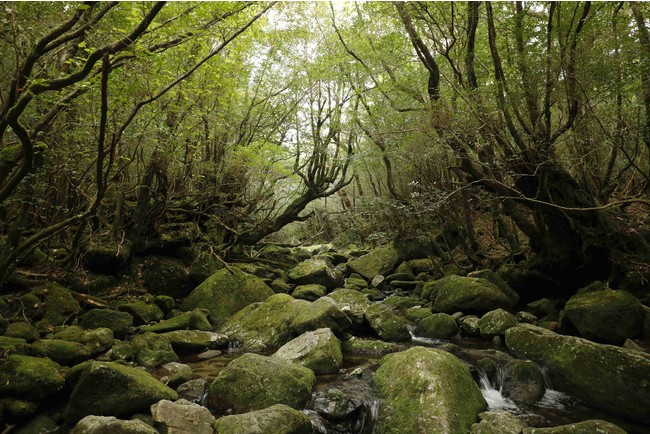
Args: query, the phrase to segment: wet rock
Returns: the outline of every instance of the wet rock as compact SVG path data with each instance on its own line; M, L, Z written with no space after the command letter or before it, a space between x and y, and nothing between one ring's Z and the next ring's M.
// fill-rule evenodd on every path
M81 316L79 325L87 329L93 329L105 327L111 329L115 337L119 339L123 339L127 335L133 331L133 318L128 312L122 312L110 309L92 309Z
M183 352L200 351L207 349L220 349L228 346L229 337L221 333L193 330L177 330L161 334L171 345L175 351Z
M447 339L457 335L459 330L459 329L455 320L452 316L442 313L438 313L428 316L418 323L414 330L414 334L421 337L441 339Z
M337 373L343 361L340 342L330 329L324 328L313 331L306 332L281 347L272 357L278 359L301 365L312 370L316 374Z
M162 320L164 315L158 306L152 303L148 303L143 301L136 301L136 302L120 304L117 308L120 311L129 313L133 317L134 325L144 325Z
M338 389L333 388L326 391L317 393L312 400L311 408L323 417L328 420L337 422L349 419L359 412L363 405L362 401L354 398L350 398Z
M370 306L370 302L366 296L357 290L351 289L339 289L327 295L334 300L343 313L344 312L352 322L354 326L359 327L365 322L365 311Z
M534 362L529 360L514 360L505 365L502 391L503 395L520 404L532 404L538 401L544 396L545 390L544 380L538 365Z
M237 268L232 268L232 272L225 268L218 271L207 279L191 292L189 296L181 302L181 308L187 311L197 308L207 309L213 320L217 322L223 321L249 304L263 301L274 294L273 290L258 277L244 272Z
M4 334L5 336L9 337L22 339L28 342L32 342L38 340L40 337L40 333L35 327L28 323L24 322L15 322L8 325Z
M99 328L91 330L86 330L79 326L70 326L65 328L61 331L53 335L53 339L57 339L80 343L87 347L90 351L92 356L98 355L110 349L114 342L114 336L112 330L105 328Z
M46 358L34 357L14 354L0 361L0 395L31 400L38 400L54 394L64 386L64 371L60 365Z
M207 408L183 399L173 402L167 400L162 400L150 407L153 419L156 423L155 425L161 432L181 434L185 433L190 434L213 434L213 424L216 419Z
M312 426L309 419L305 414L286 405L278 404L264 409L241 414L226 416L219 419L215 422L215 427L218 433L231 434L266 434L270 433L279 434L312 434Z
M498 410L494 411L484 412L479 414L480 422L472 425L471 430L471 434L520 434L525 427L518 417L511 413L503 410Z
M297 299L301 299L309 301L314 301L321 297L326 295L327 289L323 285L317 284L309 284L305 285L300 285L295 287L292 293L292 296Z
M481 315L495 309L502 308L510 311L518 301L518 297L514 297L510 292L505 292L495 284L485 279L452 275L433 282L429 295L429 300L433 301L435 310L451 314L457 311Z
M130 367L114 362L105 362L89 361L71 368L66 377L66 382L72 391L64 413L65 420L69 423L74 423L88 415L114 416L118 417L131 415L139 411L148 411L151 405L163 399L176 400L179 396L174 390L164 385L144 370Z
M521 434L592 434L596 433L601 434L625 434L626 432L617 426L609 422L601 420L589 420L572 424L549 428L524 428Z
M485 410L486 405L479 388L472 378L468 368L458 359L445 351L421 347L414 347L401 353L389 354L382 359L373 379L373 383L377 386L384 399L376 426L376 433L421 433L424 426L428 432L464 433L469 431L479 412Z
M644 311L641 303L628 292L615 290L602 290L587 292L573 296L566 304L564 310L564 316L578 331L582 337L602 343L621 344L628 338L641 334L644 320Z
M133 352L133 358L136 363L142 366L150 368L157 367L170 362L179 362L179 358L174 351L168 339L161 335L148 332L136 336L129 342Z
M489 339L495 336L499 336L504 334L506 330L519 324L514 315L502 309L497 309L484 314L478 322L478 325L481 337Z
M325 259L319 258L312 258L298 264L287 272L287 276L290 281L298 285L319 284L330 290L343 286L344 281L343 274L333 266L331 262Z
M140 420L121 420L111 416L98 416L92 415L85 417L78 422L70 434L158 434L157 430Z
M385 340L392 341L407 341L412 338L404 321L387 306L383 304L374 304L367 309L365 316L368 323L378 336Z
M643 354L614 346L595 343L581 338L559 335L543 328L525 324L506 330L505 339L507 347L519 357L532 359L542 366L547 368L552 384L560 390L571 394L595 407L621 415L646 422L650 421L650 416L647 411L650 395L650 358Z
M206 311L197 308L189 312L184 312L170 318L151 325L144 326L139 329L142 331L147 332L161 333L178 330L196 330L209 331L213 329L207 317Z
M177 392L180 398L199 404L201 404L206 396L210 381L206 378L200 378L188 381L178 386Z
M176 362L171 362L163 365L156 371L156 375L162 383L170 387L174 388L193 379L194 375L190 366Z
M144 259L142 271L142 283L151 295L165 295L174 298L182 298L188 295L194 286L189 276L189 271L182 261L174 258L158 256L149 256Z
M219 412L232 411L236 413L262 409L275 404L285 404L293 408L299 409L305 407L311 396L311 392L315 382L315 375L310 369L284 361L251 353L247 353L230 362L219 374L209 388L208 397L208 404L211 409Z
M34 351L45 356L59 364L67 366L72 366L80 363L92 357L92 351L87 346L77 342L55 339L43 339L33 344L32 347Z
M357 273L362 276L367 280L371 280L378 275L388 275L398 263L400 259L399 253L392 244L390 244L382 247L379 247L368 253L360 257L353 259L348 262L348 268L353 272Z

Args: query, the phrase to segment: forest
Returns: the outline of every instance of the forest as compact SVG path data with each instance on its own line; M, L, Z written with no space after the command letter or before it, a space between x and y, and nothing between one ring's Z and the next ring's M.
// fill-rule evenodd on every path
M650 6L643 2L387 2L371 1L241 2L20 2L0 1L0 432L37 433L379 433L643 433L650 429L650 40Z

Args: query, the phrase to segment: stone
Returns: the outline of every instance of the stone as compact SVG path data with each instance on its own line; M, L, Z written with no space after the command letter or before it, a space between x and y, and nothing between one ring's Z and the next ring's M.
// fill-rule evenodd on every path
M142 275L142 283L150 295L165 295L177 299L185 297L190 293L194 286L190 277L188 269L181 260L175 258L159 256L148 256L143 260Z
M379 355L396 352L403 351L405 348L404 344L400 344L393 342L387 342L371 339L362 339L355 337L353 337L346 341L342 342L342 352L350 354L366 354Z
M33 346L29 344L23 339L19 338L15 338L4 336L0 336L0 354L11 354L30 355L34 355Z
M574 296L566 303L563 313L565 318L576 328L582 337L602 343L621 344L627 339L642 334L644 312L641 302L629 293L625 291L611 290L601 290L582 293Z
M24 340L27 342L34 342L40 338L40 333L35 327L28 323L24 322L13 322L7 326L4 335L8 337L19 338Z
M188 381L178 386L176 390L180 398L199 404L201 404L207 392L210 382L207 378L200 378Z
M42 286L33 290L32 293L43 300L39 308L43 313L40 321L36 325L40 330L50 331L53 327L69 323L71 320L81 309L80 305L72 295L70 290L54 282L50 282Z
M241 414L225 416L220 418L215 422L216 433L223 434L312 434L312 426L308 416L303 413L283 404L277 404L264 409Z
M101 416L91 415L85 417L78 422L69 434L158 434L157 430L140 420L121 420L111 416Z
M505 334L505 344L518 357L531 359L546 368L552 384L559 390L569 393L596 408L645 422L650 421L650 414L647 410L650 399L650 358L644 354L611 345L598 344L582 338L560 335L540 327L526 324L508 329Z
M459 329L455 320L452 316L444 313L436 313L428 316L419 322L414 329L414 334L420 337L440 339L447 339L457 335L459 331Z
M480 331L479 324L480 319L475 316L469 316L460 321L460 329L461 333L465 336L472 337L476 337L480 335Z
M588 420L581 422L549 428L524 428L521 434L592 434L596 433L601 434L624 434L627 432L612 423L602 420Z
M167 315L174 309L176 304L175 300L171 297L166 295L156 295L153 300L155 304L159 307L164 314Z
M35 416L39 408L39 401L30 401L6 397L2 400L4 416L5 416L7 420L24 420L32 418Z
M520 434L525 427L524 423L522 423L516 415L504 410L497 410L480 413L479 415L480 423L473 424L471 428L471 434Z
M48 416L44 414L39 414L30 420L19 428L13 431L12 430L13 434L44 434L55 433L59 431L59 424L55 420ZM1 416L0 419L1 422Z
M546 298L544 298L531 302L527 304L527 310L537 317L541 321L557 321L559 317L559 311L557 307L556 303Z
M401 319L391 308L383 304L374 304L367 309L365 316L368 323L381 339L400 342L410 340L411 336L406 324Z
M164 314L156 304L150 303L143 301L137 301L130 303L125 303L118 305L117 309L120 311L129 313L133 317L134 325L144 325L159 321L164 318Z
M273 290L258 277L244 272L237 268L232 268L232 272L225 268L218 271L207 279L191 292L181 303L181 309L187 311L197 308L206 309L214 322L223 322L238 311L252 303L264 301L274 294Z
M540 400L545 395L545 383L541 372L538 365L534 362L529 360L512 360L505 365L502 389L503 396L512 399L515 403L522 404L532 404Z
M404 314L407 319L411 321L418 322L429 316L433 313L430 308L420 307L411 307L406 310Z
M133 317L128 313L110 309L92 309L81 316L79 324L86 329L93 329L105 327L111 329L115 337L119 339L122 339L133 332Z
M315 380L315 375L310 369L281 360L252 353L246 353L229 363L218 375L209 388L208 397L208 404L210 409L219 412L231 411L238 413L263 409L275 404L285 404L293 408L300 409L306 405L310 399Z
M330 293L328 296L334 300L341 311L345 313L352 322L354 326L359 327L365 323L365 315L366 309L370 306L370 302L365 294L353 289L340 289Z
M325 286L318 284L308 284L306 285L299 285L295 287L291 295L297 299L301 299L309 301L314 301L321 297L326 295L327 289Z
M311 408L327 420L338 422L348 419L352 417L359 412L363 405L361 400L349 397L337 388L332 388L325 391L316 393L313 398Z
M451 314L458 311L480 315L499 308L510 310L516 305L519 299L510 292L505 292L495 284L485 279L452 275L438 280L430 284L429 300L433 302L434 309L440 312Z
M61 365L72 366L80 363L92 357L92 350L83 344L78 342L56 339L43 339L32 344L32 348L36 353L41 354Z
M340 287L344 284L343 274L333 266L331 262L325 259L319 258L313 258L305 261L301 262L287 272L287 278L292 282L298 285L319 284L330 290Z
M515 316L520 323L526 323L530 324L537 325L538 321L538 319L536 316L529 312L523 311L518 311Z
M80 343L87 347L90 351L92 357L108 351L113 346L114 340L114 336L112 330L107 328L100 328L89 330L84 329L79 326L69 326L53 335L53 339L63 340Z
M183 312L154 324L140 327L140 331L147 332L162 333L171 331L188 329L192 330L211 331L212 327L208 319L205 311L197 308L189 312Z
M202 351L206 349L221 349L227 347L229 339L225 334L205 331L193 330L176 330L159 335L167 340L175 351L184 352L193 352Z
M149 332L143 334L137 335L129 342L133 352L133 358L136 363L147 368L154 368L170 362L179 362L179 359L168 339L161 335Z
M188 365L176 362L171 362L163 365L155 372L156 376L161 382L170 387L174 388L193 379L194 375L191 367Z
M405 351L384 356L373 378L373 382L380 392L384 400L380 410L375 430L376 434L393 433L415 434L423 432L423 426L426 432L457 433L469 432L479 413L486 409L486 403L477 384L473 380L468 368L456 357L442 350L420 347L414 347Z
M114 275L126 266L130 258L131 252L131 246L127 243L106 243L93 245L86 250L82 257L82 266L87 270L96 273Z
M0 361L0 395L30 400L39 400L52 395L62 389L65 383L64 376L64 371L60 365L47 358L43 358L12 354Z
M111 416L128 416L140 411L148 410L151 405L163 399L176 400L179 396L174 390L166 386L144 370L123 365L116 362L105 362L89 361L71 368L66 377L66 384L72 391L64 413L65 420L69 423L74 423L88 415Z
M341 349L341 343L331 330L326 328L306 332L279 348L271 357L300 365L310 369L316 374L328 374L337 373L342 364L343 360Z
M167 400L162 400L156 403L151 406L151 413L156 426L160 431L171 434L213 434L213 425L216 419L207 408L183 399L179 399L178 401L174 402Z
M311 303L301 300L297 300L294 306L296 313L292 319L291 324L297 335L306 331L315 330L321 328L328 328L338 335L340 335L351 326L352 322L332 298L325 296Z
M502 309L497 309L484 314L478 322L478 326L481 337L488 339L498 336L503 335L506 331L508 329L515 326L519 323L514 315Z
M379 247L364 255L348 261L348 268L353 272L357 273L370 282L376 275L388 275L400 261L400 256L394 245L390 244L382 247Z
M287 294L291 292L294 286L287 281L286 277L280 277L282 278L277 278L272 281L269 285L275 293L283 293Z

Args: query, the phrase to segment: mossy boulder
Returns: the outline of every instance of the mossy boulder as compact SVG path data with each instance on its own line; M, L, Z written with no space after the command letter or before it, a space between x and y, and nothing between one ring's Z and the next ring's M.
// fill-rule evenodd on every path
M161 335L149 332L135 336L129 343L133 351L133 358L135 362L142 366L149 368L157 367L170 362L179 362L179 358L174 351L172 346L168 339Z
M621 344L627 339L642 333L644 318L644 311L641 303L632 295L626 291L610 290L602 290L581 293L572 297L566 304L564 310L564 318L569 321L578 331L582 337L602 343Z
M411 307L406 310L404 314L407 319L416 323L422 320L427 317L432 315L433 311L429 308L423 307Z
M218 434L267 434L271 433L276 434L312 434L312 425L307 415L286 405L281 404L277 404L267 408L246 413L221 417L215 422L214 426Z
M181 352L202 351L208 349L220 349L228 346L229 338L225 334L195 330L176 330L161 334L171 345L174 350Z
M91 415L85 417L78 422L69 434L158 434L158 431L141 420L136 419L132 420L126 420L118 419L112 416L99 416Z
M32 346L34 351L45 356L61 365L72 366L80 363L92 357L92 351L85 345L78 342L56 339L45 339L35 342Z
M73 424L88 415L111 416L128 416L138 412L148 411L151 405L163 399L174 400L178 399L178 394L172 389L164 385L144 370L127 366L114 362L105 362L89 361L71 368L66 378L67 385L72 391L64 413L65 421Z
M384 356L372 381L385 399L380 410L375 432L379 434L386 433L465 433L469 431L478 414L487 407L479 388L472 378L468 368L458 359L445 351L421 347L414 347L406 351Z
M69 326L54 334L52 338L80 343L87 347L91 351L91 355L95 356L108 350L114 345L114 336L112 330L105 328L100 328L89 330L87 330L79 326Z
M318 284L323 286L329 290L340 287L344 284L344 280L342 272L334 267L332 263L328 260L323 258L313 258L305 261L301 262L287 272L287 278L292 282L298 285Z
M386 275L390 273L400 261L400 256L394 245L390 244L385 246L379 247L368 253L357 258L353 259L348 262L348 268L353 272L357 273L362 276L367 280L371 280L378 275Z
M300 409L304 407L310 399L315 380L315 375L310 369L285 361L252 353L247 353L229 363L219 374L209 388L208 397L208 404L211 409L218 412L232 411L238 413L263 409L275 404L285 404L293 408Z
M480 413L479 416L480 422L471 426L471 434L520 434L525 427L524 423L515 415L505 410L497 410Z
M161 433L171 433L214 434L213 426L215 418L206 407L188 401L183 399L174 402L167 400L162 400L151 406L151 413L156 426Z
M461 332L464 336L475 337L480 335L480 331L479 324L480 319L475 316L469 316L464 318L460 321L460 325L459 327Z
M142 270L142 283L149 293L155 295L166 295L176 299L186 297L193 288L194 285L189 275L188 269L182 261L175 258L159 256L150 256L143 259Z
M0 395L30 400L39 400L58 392L64 385L64 369L58 364L49 359L14 354L0 361Z
M592 434L596 433L601 434L625 434L626 431L611 423L603 420L587 420L581 422L549 428L524 428L521 434Z
M319 284L308 284L306 285L299 285L295 287L291 295L297 299L301 299L309 301L314 301L321 297L326 295L328 289L324 286Z
M545 395L545 383L539 367L536 363L530 360L512 360L505 365L504 370L504 376L502 388L503 395L511 399L518 404L532 404L540 400Z
M509 329L505 332L505 343L512 352L522 358L532 359L547 369L549 376L554 387L578 397L594 407L617 414L646 422L650 422L650 414L647 410L650 399L650 358L644 354L611 345L600 344L581 338L560 335L543 328L527 324L523 324Z
M127 265L131 255L131 246L127 243L122 244L110 243L94 245L90 246L82 257L82 264L85 270L96 273L114 275L119 273Z
M71 322L71 320L81 309L80 305L72 295L70 290L54 282L50 282L43 286L35 289L31 292L42 300L38 310L42 313L41 320L36 324L39 329L45 330L49 330L56 326Z
M29 355L33 355L33 350L31 345L27 343L24 339L20 338L16 338L4 336L0 336L0 352L4 354L14 354Z
M330 329L323 328L313 331L306 332L279 348L272 356L274 358L298 364L310 369L316 374L326 374L337 373L343 361L340 342Z
M8 337L24 339L27 342L32 342L38 340L40 337L40 333L35 327L28 323L24 322L15 322L8 325L4 334L4 335Z
M86 329L93 329L105 327L111 329L115 337L119 339L123 339L127 335L133 331L133 318L130 313L109 309L92 309L81 316L79 324Z
M341 347L343 352L347 354L361 354L382 355L390 353L402 351L406 348L404 344L400 344L393 342L387 342L379 340L369 339L362 339L354 337L346 341L343 341Z
M365 316L368 323L378 336L385 340L392 341L407 341L411 339L411 335L405 322L389 307L383 304L379 303L370 306L366 311Z
M189 312L184 312L172 317L154 324L141 327L140 330L144 332L149 332L162 333L177 330L186 330L184 329L207 331L211 330L212 326L207 317L206 311L199 309L195 309Z
M433 306L437 311L450 314L459 311L481 315L495 309L502 308L509 311L518 303L518 298L504 291L496 285L488 280L481 278L452 275L438 280L431 284L428 299L433 302Z
M420 321L414 329L414 335L427 338L443 339L447 339L457 335L459 330L455 319L450 315L443 313L436 313L428 316Z
M504 334L506 330L519 324L517 318L512 314L502 309L497 309L484 314L478 322L478 326L481 336L485 338L490 338Z
M496 273L489 269L482 269L484 270L479 270L468 273L467 277L481 278L486 280L496 285L509 299L516 300L514 303L515 305L519 303L520 297L518 293L508 285L508 283L504 280Z
M197 308L207 309L213 321L220 322L224 321L239 310L252 303L264 301L275 292L258 277L245 273L237 268L232 268L232 272L227 269L221 269L207 279L191 292L189 296L181 302L181 308L187 311Z
M367 296L359 291L352 289L340 289L330 293L328 296L334 300L343 313L344 312L352 322L354 326L358 327L364 324L365 320L365 311L370 306L370 302Z
M133 302L119 304L117 307L118 310L130 314L133 318L134 325L144 325L160 321L164 318L164 314L160 308L156 304L143 301L137 301Z
M321 328L328 328L338 335L340 335L351 326L352 322L344 312L339 307L333 299L326 295L311 303L301 300L297 300L294 306L296 313L292 320L291 325L297 335L311 330L315 330Z

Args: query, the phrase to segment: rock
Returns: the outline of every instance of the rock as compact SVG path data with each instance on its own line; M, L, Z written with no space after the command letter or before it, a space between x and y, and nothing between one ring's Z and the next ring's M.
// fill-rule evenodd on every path
M39 401L30 401L11 398L3 398L2 403L4 411L4 414L7 420L24 420L33 418L36 414L39 408Z
M551 428L524 428L521 434L592 434L596 433L601 434L624 434L627 432L612 423L602 420L588 420L580 422Z
M386 342L378 340L368 339L361 339L354 337L346 341L342 342L342 350L344 353L355 354L384 354L402 351L406 348L403 344L399 344L392 342Z
M46 358L33 357L13 354L0 361L0 395L8 396L30 400L39 400L58 392L64 385L64 371L60 365Z
M362 290L368 288L368 284L365 279L357 274L355 273L349 277L345 279L344 287L345 289Z
M175 391L164 385L144 370L130 367L114 362L106 362L88 361L74 367L67 373L66 382L72 391L64 413L65 420L69 423L74 423L86 416L91 414L105 416L127 416L140 411L148 410L151 405L163 399L175 400L179 397Z
M122 312L110 309L92 309L81 316L79 325L87 329L93 329L105 327L111 329L115 337L119 339L123 339L127 335L133 331L133 318L128 312Z
M304 407L310 399L315 380L315 375L310 369L284 361L251 353L246 353L228 364L218 375L209 388L208 397L209 408L218 412L233 411L237 413L262 409L275 404L285 404L293 408L300 409Z
M496 410L481 413L479 414L480 422L472 425L471 430L471 434L520 434L525 427L525 426L516 415L504 410Z
M192 380L188 381L178 386L177 392L180 398L199 404L201 404L207 392L209 385L210 381L206 378L199 378Z
M456 321L449 315L442 313L436 313L428 316L419 322L415 328L414 333L416 336L428 338L447 339L457 335L459 330Z
M227 347L229 340L228 336L220 333L194 330L177 330L161 334L171 345L175 351L184 352L193 352L202 351L206 349L219 349Z
M382 304L390 307L391 309L402 312L409 308L421 305L421 301L419 299L409 296L390 295L383 300Z
M370 306L370 302L366 296L357 290L351 289L339 289L327 295L334 300L342 312L344 312L352 322L354 326L359 327L365 323L365 311Z
M296 313L292 320L291 324L297 335L311 330L315 330L321 328L328 328L338 335L340 335L351 326L352 322L342 310L338 306L332 298L325 296L311 303L301 300L296 301L294 306Z
M412 338L406 325L397 314L387 306L382 304L373 304L366 311L365 317L372 329L376 332L378 336L385 340L392 341L407 341Z
M43 313L41 320L37 324L37 328L50 331L54 326L62 325L69 322L81 309L80 305L71 294L70 290L54 282L50 282L43 286L35 289L31 292L43 300L39 308Z
M112 346L114 342L114 338L112 330L105 328L101 328L90 330L86 330L78 326L68 326L61 331L53 335L53 339L57 339L80 343L87 347L91 352L91 356L95 356L109 350Z
M506 330L519 324L514 315L502 309L497 309L484 314L478 322L479 331L481 336L488 339L504 334Z
M168 257L156 256L149 256L144 259L142 271L142 283L151 295L166 295L176 299L186 297L193 288L193 284L186 266L178 259Z
M378 275L388 275L398 263L400 259L399 253L392 244L386 246L379 247L368 253L360 257L353 259L348 262L349 269L362 276L367 280L371 280Z
M538 321L538 319L536 316L529 312L523 311L518 311L515 316L520 323L526 323L530 324L537 325Z
M111 275L99 274L85 272L73 272L66 275L66 281L70 288L79 293L92 295L93 296L100 296L106 294L106 292L117 285L117 281L115 277Z
M212 327L205 312L200 309L195 309L189 312L184 312L170 318L151 325L144 326L140 328L141 331L146 332L162 333L171 331L188 329L193 330L211 331Z
M40 414L33 418L16 430L12 431L13 434L47 434L59 432L59 424L55 420L48 416L44 414ZM1 416L0 419L1 422Z
M484 269L468 273L466 277L470 277L480 278L484 279L492 283L498 287L509 299L516 300L514 304L518 304L520 300L519 294L510 287L506 281L493 271L489 269Z
M33 344L32 347L35 352L43 355L61 365L72 366L80 363L92 357L92 351L87 346L77 342L55 339L43 339Z
M99 416L91 415L85 417L78 422L69 434L158 434L157 430L140 420L121 420L111 416Z
M87 270L96 273L114 275L126 266L131 254L131 248L129 244L124 244L108 243L101 245L94 245L89 248L82 257L82 266Z
M155 372L156 376L161 382L170 387L174 388L193 379L194 375L191 367L188 365L176 362L171 362L163 365Z
M280 277L282 278L277 278L272 281L269 286L270 286L272 290L276 293L283 293L287 294L291 292L293 288L293 285L289 284L286 279L286 277Z
M305 285L300 285L295 287L292 293L292 296L297 299L301 299L309 301L314 301L321 297L326 295L327 290L325 286L318 284L309 284Z
M129 313L133 318L135 325L144 325L159 321L164 318L164 314L157 305L141 301L136 301L136 302L120 304L117 308L120 311Z
M159 307L164 314L167 315L173 310L176 304L175 300L171 297L166 295L156 295L153 300L155 304Z
M506 364L504 368L504 376L502 388L502 394L519 404L532 404L540 400L545 395L545 386L543 377L538 366L535 362L528 360L513 360Z
M384 286L385 278L383 275L379 274L377 275L376 275L371 279L370 286L372 288L382 289Z
M405 310L405 317L411 321L418 322L427 317L433 314L431 308L417 307L413 307Z
M320 374L337 373L343 361L340 342L330 329L324 328L313 331L306 332L279 348L271 357L300 365L310 369L316 374Z
M641 334L644 320L644 311L641 303L628 292L615 290L602 290L598 291L587 292L573 296L566 304L564 310L564 317L569 320L578 331L582 337L602 343L621 344L628 338Z
M363 405L363 402L357 399L349 397L337 388L332 388L325 391L316 393L313 398L311 408L327 420L338 422L348 419L352 417L359 412Z
M162 400L151 406L151 413L156 425L161 432L179 434L213 434L213 424L216 419L207 408L183 399L180 399L174 403L168 400Z
M412 259L408 261L408 263L412 271L416 275L422 273L429 273L434 271L435 269L434 263L431 259L427 258L421 259Z
M32 342L37 340L40 338L40 334L38 330L30 324L25 322L15 322L8 325L5 331L4 335L8 337L23 339L27 342Z
M237 268L232 268L233 273L224 268L215 273L193 290L190 294L181 304L181 308L187 311L197 308L207 309L213 320L217 322L222 322L249 304L263 301L274 294L273 290L259 278L253 275L245 273Z
M650 358L643 354L618 347L595 343L581 338L559 335L543 328L525 324L506 330L505 341L508 348L519 357L532 359L547 369L549 376L554 387L578 397L594 407L620 415L646 422L650 421L650 415L647 410L650 399Z
M267 408L242 414L226 416L219 419L215 422L216 431L221 434L312 434L312 425L307 415L288 406L282 404L278 404Z
M448 353L440 350L421 347L414 347L401 353L389 354L382 359L373 379L373 383L377 386L384 399L378 418L375 432L379 434L386 433L419 433L423 432L460 433L469 432L471 426L475 421L479 412L485 410L486 404L479 388L472 378L468 369L459 359Z
M161 335L148 332L136 336L129 342L133 352L133 357L135 362L140 365L149 368L154 368L170 362L179 362L179 358L174 351L168 339Z
M343 274L338 270L327 260L320 258L312 258L298 264L287 272L287 276L290 281L298 285L319 284L330 290L340 287L344 284Z
M451 314L457 311L481 315L492 310L503 308L510 311L518 302L518 297L514 297L509 293L504 293L498 286L487 280L482 278L475 278L452 275L433 282L429 299L434 302L434 308L440 312Z
M479 323L480 319L474 316L468 316L463 319L460 323L460 330L463 335L470 337L475 337L480 335Z
M557 308L556 303L546 298L544 298L531 302L527 304L528 311L529 311L537 317L538 317L539 321L557 321L559 316L559 311Z
M629 339L625 339L627 340L623 343L622 347L626 349L643 353L647 352L646 351L645 349L637 344L633 341Z

